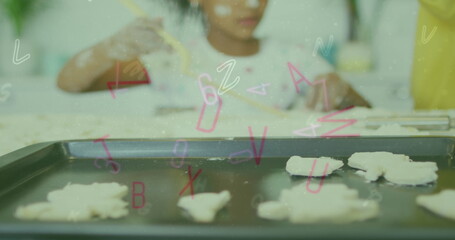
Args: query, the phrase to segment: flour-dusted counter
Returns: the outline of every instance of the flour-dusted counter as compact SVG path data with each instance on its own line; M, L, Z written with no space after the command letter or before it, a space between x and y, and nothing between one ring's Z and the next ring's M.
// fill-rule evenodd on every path
M198 124L201 114L197 111L186 112L161 116L133 116L129 115L117 116L104 116L84 114L15 114L5 115L0 118L0 156L4 154L35 143L50 141L78 139L97 139L107 135L110 139L123 138L163 138L218 137L247 137L251 135L257 137L315 137L319 136L398 135L428 135L429 133L410 128L405 128L395 125L385 126L378 130L371 130L363 128L357 120L370 116L385 116L392 113L376 109L355 108L350 110L327 113L321 113L305 111L298 111L288 112L286 117L277 117L269 114L259 115L220 115L216 122L212 115L208 115ZM435 134L455 135L455 130ZM213 130L209 131L213 125Z

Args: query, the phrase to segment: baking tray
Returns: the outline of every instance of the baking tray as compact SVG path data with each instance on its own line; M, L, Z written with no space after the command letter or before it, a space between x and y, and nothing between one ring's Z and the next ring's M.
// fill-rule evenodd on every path
M353 138L267 138L264 143L263 153L259 166L254 159L237 157L222 161L216 160L208 161L207 158L227 158L231 153L254 149L249 138L219 139L187 139L187 151L183 166L175 165L182 163L171 159L185 147L183 139L127 140L106 140L106 146L115 162L119 163L119 172L115 175L113 169L98 162L98 167L94 165L96 158L106 158L106 151L100 142L95 143L91 140L51 142L32 145L0 157L0 238L17 239L455 239L455 222L437 216L415 204L415 196L438 192L442 189L455 188L455 173L452 163L455 152L455 137L357 137ZM262 220L256 216L256 207L258 202L277 199L281 190L306 181L306 177L290 177L284 170L286 161L293 155L312 157L329 156L346 161L351 154L363 151L386 151L409 155L414 161L435 161L439 168L437 182L426 186L412 187L400 187L391 185L382 180L376 183L367 183L347 165L324 180L324 184L341 183L358 190L361 198L368 198L380 201L381 216L368 221L348 224L315 224L297 225L286 222ZM48 192L65 186L68 182L84 184L113 181L129 186L129 193L126 198L129 203L130 214L123 219L85 222L43 222L18 220L12 217L17 206L45 200ZM195 192L217 192L228 189L233 197L228 206L219 212L215 222L208 224L192 223L176 205L181 190L188 182L187 168L192 165L193 178L197 170L203 169L193 183ZM132 206L132 182L144 182L146 206L137 209ZM256 152L260 151L261 139L255 138ZM136 208L142 204L140 199L135 198Z

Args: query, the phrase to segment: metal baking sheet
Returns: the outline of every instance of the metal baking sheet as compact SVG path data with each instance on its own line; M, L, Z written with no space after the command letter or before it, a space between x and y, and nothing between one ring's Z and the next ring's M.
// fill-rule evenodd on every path
M437 216L415 205L415 197L420 194L428 194L455 187L455 171L452 163L455 152L455 137L358 137L354 138L299 138L289 139L267 138L264 142L262 157L258 166L254 158L247 161L250 152L254 152L250 138L216 139L105 140L106 146L112 158L118 165L118 173L110 166L105 167L100 158L107 158L107 152L101 143L90 140L43 143L30 146L0 157L0 238L17 239L453 239L455 235L455 222ZM381 217L367 221L348 224L315 224L297 225L282 221L268 221L256 217L256 206L261 201L276 200L281 190L306 181L306 177L290 177L284 170L286 161L293 155L312 157L329 156L346 161L351 154L363 151L386 151L409 155L414 161L435 161L439 168L437 182L426 186L412 187L400 187L391 185L382 180L376 183L367 183L348 166L325 179L324 184L341 183L358 190L361 197L380 200ZM65 186L68 182L86 184L97 182L116 182L129 186L128 200L130 213L127 217L116 220L100 220L88 222L52 222L22 221L12 217L17 206L45 200L48 192ZM192 167L193 176L201 169L200 175L193 182L195 193L229 190L233 197L228 206L219 212L215 222L208 224L192 223L176 205L180 192L188 182L188 165ZM142 208L133 208L133 199L137 207L142 205L141 199L132 197L132 182L144 182L146 205ZM223 160L207 160L207 158L224 158L239 152L245 155ZM261 138L256 138L254 142L259 155ZM178 156L182 156L186 146L185 158L182 165Z

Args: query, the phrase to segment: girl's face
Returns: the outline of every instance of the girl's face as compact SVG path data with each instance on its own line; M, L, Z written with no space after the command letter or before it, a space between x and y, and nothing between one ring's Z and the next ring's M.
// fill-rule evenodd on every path
M237 39L248 40L253 38L253 33L261 20L266 7L268 0L192 0L192 2L199 4L204 12L207 18L210 30L224 34Z

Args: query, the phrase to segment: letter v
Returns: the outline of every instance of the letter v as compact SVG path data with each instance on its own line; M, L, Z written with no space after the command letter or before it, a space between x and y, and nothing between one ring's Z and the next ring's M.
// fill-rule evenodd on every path
M267 125L264 129L263 135L261 141L261 145L259 151L259 155L256 148L256 146L255 141L252 130L251 126L248 127L250 138L250 140L254 155L256 163L256 165L259 165L261 160L262 155L266 137L267 135L268 128Z
M426 35L427 31L427 27L428 26L424 25L422 30L421 41L423 45L427 44L433 37L435 34L438 28L438 26L433 27L433 28L429 35L428 36Z

